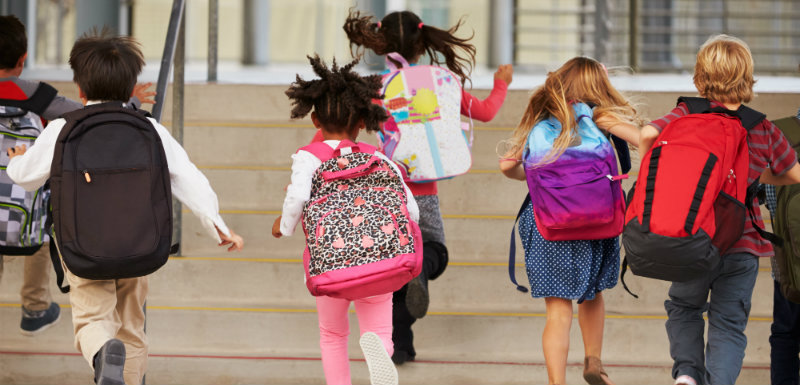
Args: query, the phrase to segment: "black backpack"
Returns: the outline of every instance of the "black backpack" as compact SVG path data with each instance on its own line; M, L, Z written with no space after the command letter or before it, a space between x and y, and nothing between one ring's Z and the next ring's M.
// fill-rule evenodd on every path
M161 139L146 112L123 107L122 103L112 102L89 106L63 115L66 122L57 140L50 176L54 242L63 261L72 273L85 279L121 279L148 275L166 263L171 250L172 220L172 199L169 171Z

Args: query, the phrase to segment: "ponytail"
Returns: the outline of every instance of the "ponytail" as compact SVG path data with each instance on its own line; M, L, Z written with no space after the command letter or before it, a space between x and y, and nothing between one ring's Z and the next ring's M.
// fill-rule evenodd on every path
M349 39L351 53L354 57L361 53L353 47L363 47L371 50L378 55L385 55L392 52L397 52L408 61L414 61L424 54L428 55L432 64L444 65L462 79L462 84L469 80L475 61L476 48L468 42L473 38L474 34L467 38L461 39L454 35L464 22L463 18L454 26L448 30L444 30L424 24L417 15L410 11L394 12L387 15L379 22L375 22L373 17L351 9L343 28Z

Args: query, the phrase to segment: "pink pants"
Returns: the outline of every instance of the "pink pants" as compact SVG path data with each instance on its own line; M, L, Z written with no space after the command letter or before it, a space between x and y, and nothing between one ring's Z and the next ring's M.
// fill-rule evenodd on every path
M318 296L316 300L319 323L321 356L327 385L336 385L351 384L348 349L348 337L350 333L348 311L351 301L324 296ZM355 305L356 314L359 320L360 334L367 332L374 332L380 337L389 355L393 355L392 330L392 293L388 293L352 301Z

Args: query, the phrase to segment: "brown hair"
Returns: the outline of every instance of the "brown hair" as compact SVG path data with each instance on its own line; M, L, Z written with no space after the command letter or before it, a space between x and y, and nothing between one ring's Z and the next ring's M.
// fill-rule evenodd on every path
M134 38L126 36L109 36L107 31L98 32L94 30L84 35L76 41L70 53L69 63L74 75L73 79L89 100L108 101L129 101L144 63L140 45Z
M462 85L468 80L475 62L476 47L469 43L473 36L463 39L456 37L455 33L463 24L463 18L459 20L457 24L448 30L444 30L431 26L425 25L417 15L410 11L394 12L387 15L379 22L375 22L373 16L363 15L357 11L351 10L343 27L350 41L351 54L356 55L353 51L353 46L367 48L380 55L396 52L408 61L412 61L427 52L432 64L444 65L462 79ZM445 58L443 63L441 57Z
M305 81L298 74L296 80L285 93L292 101L293 108L291 112L291 118L295 119L305 117L313 108L319 121L324 125L326 130L334 132L350 132L363 119L366 131L379 131L381 123L388 119L386 111L378 104L371 101L382 98L380 93L382 86L380 75L361 76L351 69L360 61L356 59L343 67L339 68L334 60L330 70L317 54L313 57L307 56L313 69L320 79Z
M0 69L11 69L15 68L19 60L27 51L27 41L25 27L17 17L11 15L7 16L0 16Z
M507 157L520 157L525 147L528 135L535 124L552 116L561 123L562 131L554 142L553 149L542 161L543 164L555 161L566 149L577 134L577 128L573 108L569 105L573 102L582 102L595 105L594 120L606 116L610 116L618 120L635 124L641 123L636 110L627 99L612 86L602 64L593 59L584 57L576 57L568 61L558 69L548 74L544 85L534 91L518 126L514 131L510 140L511 148Z
M726 103L746 103L752 100L755 81L753 77L754 67L752 55L746 43L740 39L727 35L722 34L710 37L700 48L697 58L693 80L700 95L708 99Z

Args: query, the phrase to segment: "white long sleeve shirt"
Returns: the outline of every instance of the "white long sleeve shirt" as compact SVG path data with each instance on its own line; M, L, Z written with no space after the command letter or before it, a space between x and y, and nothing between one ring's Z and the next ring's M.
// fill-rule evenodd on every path
M302 213L305 203L310 199L312 179L315 172L322 164L321 160L309 152L301 150L291 156L293 160L292 167L291 183L287 188L283 206L280 230L285 237L293 234L297 225L302 217ZM415 200L408 187L403 182L407 200L407 209L412 220L419 222L419 209ZM387 161L394 169L397 174L402 175L396 165L383 154L376 151L375 155ZM335 149L339 144L340 140L327 140L323 142Z
M221 240L217 231L217 227L224 235L230 235L230 231L219 214L219 206L217 197L206 177L197 168L191 161L183 148L171 135L167 129L153 119L149 118L161 139L165 151L173 195L193 212L200 219L201 223L211 237L219 243ZM49 178L57 139L66 122L64 119L56 119L49 123L25 154L11 158L7 170L9 177L16 183L28 191L35 190L44 184ZM99 103L91 101L86 105Z

